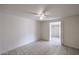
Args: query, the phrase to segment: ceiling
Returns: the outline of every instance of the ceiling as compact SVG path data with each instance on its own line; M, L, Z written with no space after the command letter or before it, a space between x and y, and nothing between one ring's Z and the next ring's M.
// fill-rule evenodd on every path
M26 17L31 19L40 20L40 17L37 15L44 13L46 15L48 16L46 17L44 17L43 20L50 20L59 19L65 17L76 15L79 15L79 5L78 4L74 5L76 4L21 4L17 5L19 4L12 5L8 4L10 5L0 5L0 9L1 13L2 11L6 14L10 14L20 16Z

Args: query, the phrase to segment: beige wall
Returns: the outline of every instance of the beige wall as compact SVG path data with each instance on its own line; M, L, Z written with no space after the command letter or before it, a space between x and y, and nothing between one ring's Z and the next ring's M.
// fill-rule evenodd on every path
M46 21L42 22L41 23L41 32L40 36L41 34L41 39L44 40L49 40L49 26L48 22L44 22Z
M49 32L49 27L50 29L49 25L51 22L55 22L60 20L55 20L49 21L51 20L47 21L41 21L41 39L44 40L49 40L49 35L50 37Z
M64 28L63 26L64 34L63 32L64 38L63 36L64 40L64 45L71 46L69 47L79 48L79 16L71 16L73 17L68 17L64 19L61 20L63 20L63 24Z
M2 32L3 28L2 30L3 21L2 21L4 17L1 15L0 16L0 55L3 47L2 44L3 43L2 41L3 39L2 40L3 30Z
M11 14L6 14L2 13L4 14L0 14L0 29L1 27L0 34L0 53L10 50L23 45L30 43L39 39L39 37L38 34L39 36L38 29L39 28L38 25L39 23L38 22L34 20L21 17L16 16Z
M36 24L37 28L37 37L39 41L41 38L41 34L40 36L41 32L41 22L39 21L35 22L38 24Z

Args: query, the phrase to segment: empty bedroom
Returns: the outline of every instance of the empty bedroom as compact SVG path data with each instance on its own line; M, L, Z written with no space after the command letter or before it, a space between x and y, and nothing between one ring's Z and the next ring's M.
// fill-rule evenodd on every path
M0 55L79 55L79 4L0 4Z

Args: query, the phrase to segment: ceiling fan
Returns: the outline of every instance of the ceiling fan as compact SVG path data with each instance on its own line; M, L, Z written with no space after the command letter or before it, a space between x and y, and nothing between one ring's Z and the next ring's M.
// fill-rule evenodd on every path
M48 18L52 16L47 15L47 7L46 7L44 8L37 13L33 12L27 12L25 13L30 14L34 16L39 17L40 20L44 20L44 18L47 18L48 16Z
M34 12L26 12L27 14L32 15L36 17L39 17L40 20L43 20L45 16L46 17L50 17L48 15L47 16L45 12L36 13Z
M44 7L43 9L39 10L39 12L38 13L34 12L25 12L27 13L36 17L37 17L41 20L47 20L45 19L50 20L55 19L59 19L61 17L53 17L53 16L48 14L48 9L47 8L49 6Z

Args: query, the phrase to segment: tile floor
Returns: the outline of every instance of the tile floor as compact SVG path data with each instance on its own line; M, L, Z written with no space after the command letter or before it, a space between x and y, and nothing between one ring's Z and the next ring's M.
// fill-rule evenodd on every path
M52 45L54 45L57 46L55 45L60 46L61 44L61 39L58 37L51 37L50 41Z
M53 45L51 42L47 41L36 41L38 42L34 42L30 44L20 47L11 51L5 53L2 55L78 55L79 54L79 50L77 49L72 48L63 46L58 45L60 46L56 45Z

